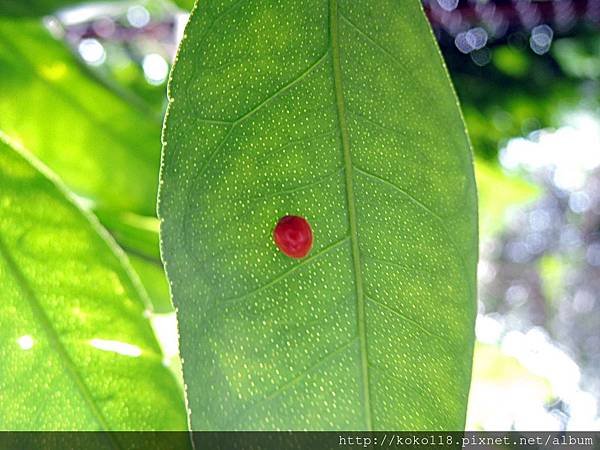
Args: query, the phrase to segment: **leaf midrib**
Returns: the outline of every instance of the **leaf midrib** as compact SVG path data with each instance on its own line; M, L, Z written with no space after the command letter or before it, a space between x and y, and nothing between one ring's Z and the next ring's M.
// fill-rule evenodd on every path
M50 345L59 356L65 369L77 387L84 401L94 416L102 431L106 431L110 430L108 422L101 410L95 402L91 393L85 382L79 373L77 368L61 341L59 336L54 328L50 319L45 312L36 295L25 276L12 256L2 237L0 235L0 256L4 261L9 271L12 275L31 308L33 313L47 337ZM114 448L120 448L116 443L112 437L110 440Z
M362 269L358 239L358 227L356 209L356 202L354 193L352 156L350 149L350 139L346 116L344 93L343 89L339 37L339 16L337 0L329 0L329 25L330 43L332 51L332 59L336 105L343 151L345 182L351 243L357 302L357 325L360 344L361 373L363 389L362 393L365 411L366 430L373 430L372 426L369 371L365 306L366 300L364 293Z

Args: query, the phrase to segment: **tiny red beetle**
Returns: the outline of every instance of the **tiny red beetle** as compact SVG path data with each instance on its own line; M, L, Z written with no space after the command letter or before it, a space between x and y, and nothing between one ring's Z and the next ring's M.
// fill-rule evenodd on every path
M278 222L273 232L273 237L276 244L281 251L286 255L293 258L302 258L306 256L312 248L313 240L313 234L309 223L305 218L298 216L284 216Z

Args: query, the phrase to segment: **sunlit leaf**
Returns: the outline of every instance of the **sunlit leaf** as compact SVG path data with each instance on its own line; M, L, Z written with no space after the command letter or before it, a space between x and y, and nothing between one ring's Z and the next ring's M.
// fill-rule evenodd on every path
M18 153L0 141L0 299L0 430L108 430L185 429L186 420L182 394L174 377L163 364L163 356L144 312L144 299L122 255L95 221L85 215L54 182L39 172Z
M163 252L178 314L184 371L193 428L200 429L460 429L464 422L472 356L477 248L476 195L469 146L455 97L419 1L372 0L244 1L200 2L188 26L170 87L171 105L166 127L159 209L162 225ZM279 218L287 214L306 216L314 231L314 248L307 258L295 261L280 253L270 235Z
M96 206L108 209L132 211L152 216L155 209L160 146L160 124L158 118L136 107L92 78L85 67L77 62L69 50L60 42L54 40L38 21L0 19L0 130L33 153L54 171L78 194L91 200Z

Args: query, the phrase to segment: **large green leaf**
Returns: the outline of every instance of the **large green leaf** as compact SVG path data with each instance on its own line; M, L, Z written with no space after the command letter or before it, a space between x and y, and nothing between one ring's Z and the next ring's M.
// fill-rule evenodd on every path
M175 379L163 363L163 358L148 320L144 316L145 304L126 262L96 223L79 210L53 182L38 172L21 156L0 140L0 299L0 430L98 430L185 429L186 419L182 394Z
M469 145L453 90L418 0L278 0L226 0L200 3L188 25L170 85L171 106L165 129L159 215L162 221L163 254L178 314L184 371L193 429L461 429L464 420L472 357L477 249L476 193ZM277 250L270 235L279 217L288 214L303 215L314 229L314 249L304 260L291 260Z
M61 177L71 189L80 195L89 198L102 208L132 211L152 216L155 209L160 147L160 125L157 117L136 107L114 92L95 80L62 43L55 41L37 21L0 19L0 130L32 152Z

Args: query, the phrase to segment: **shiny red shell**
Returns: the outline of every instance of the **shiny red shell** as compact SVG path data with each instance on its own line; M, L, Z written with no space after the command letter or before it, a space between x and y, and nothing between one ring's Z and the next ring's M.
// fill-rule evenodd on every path
M278 222L273 232L273 237L276 244L281 251L286 255L293 258L303 258L310 252L313 242L313 234L309 223L305 218L298 216L284 216Z

